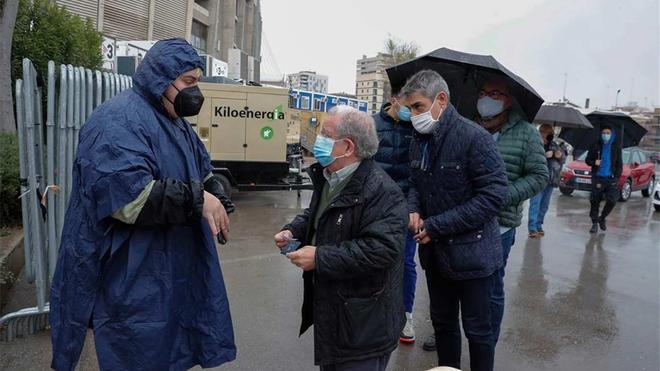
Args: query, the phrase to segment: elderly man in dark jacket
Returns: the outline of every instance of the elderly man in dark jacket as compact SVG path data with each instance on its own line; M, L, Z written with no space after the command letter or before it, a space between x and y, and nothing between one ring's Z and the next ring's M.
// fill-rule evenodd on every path
M286 254L293 264L303 269L304 293L301 334L315 324L315 364L320 365L322 370L385 370L391 353L398 345L398 336L404 324L402 284L403 276L403 249L408 217L404 197L400 189L372 159L378 148L378 141L372 117L348 106L331 110L316 141L314 153L319 163L311 167L311 176L315 187L310 206L275 236L275 242ZM303 247L293 252L287 251L291 243L299 242Z
M408 197L410 216L410 227L419 243L420 262L426 273L431 305L431 317L435 331L439 365L460 368L461 352L461 334L458 321L460 308L464 331L469 342L470 366L473 371L492 370L494 361L494 346L491 341L490 300L494 272L503 265L499 230L496 217L507 201L507 180L504 166L492 137L481 127L460 115L451 104L447 84L438 73L424 69L410 78L400 92L412 113L412 123L417 133L411 147L411 184Z
M383 105L381 111L373 115L379 140L379 148L374 158L376 162L399 186L406 196L408 191L410 174L409 149L414 130L410 121L411 111L399 102L396 91L392 91L392 95L387 103ZM415 258L418 243L413 239L413 234L409 232L406 238L404 260L404 278L403 285L404 304L406 312L406 324L400 336L400 341L406 343L414 343L415 335L413 320L413 310L417 278Z

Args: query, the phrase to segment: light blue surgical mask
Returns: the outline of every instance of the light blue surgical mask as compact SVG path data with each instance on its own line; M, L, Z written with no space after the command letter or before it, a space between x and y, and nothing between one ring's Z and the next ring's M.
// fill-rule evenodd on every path
M332 153L336 140L331 139L319 134L316 138L314 146L314 156L320 164L324 167L326 167L333 163L337 158L332 155Z
M477 109L480 116L484 119L489 119L502 113L504 109L504 101L494 99L488 96L483 97L478 99L477 105Z
M611 134L608 134L602 133L601 136L602 141L606 143L610 141L611 137Z
M401 105L397 112L397 115L400 120L405 121L410 121L411 119L411 112L409 108L405 106Z

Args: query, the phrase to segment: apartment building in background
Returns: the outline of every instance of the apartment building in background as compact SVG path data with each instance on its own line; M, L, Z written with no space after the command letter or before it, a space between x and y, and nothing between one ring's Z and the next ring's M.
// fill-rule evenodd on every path
M389 97L390 90L389 85L389 80L386 73L386 69L392 56L384 53L379 53L373 57L364 56L356 61L356 89L355 94L359 100L366 100L369 104L369 112L374 113L378 112L383 104Z
M318 74L313 71L301 71L297 73L287 75L289 87L296 89L319 93L327 94L328 90L328 76Z
M260 82L262 20L260 0L53 0L56 4L65 6L70 12L90 19L98 31L107 37L119 41L130 41L159 40L176 37L180 37L189 41L199 52L229 63L229 78Z

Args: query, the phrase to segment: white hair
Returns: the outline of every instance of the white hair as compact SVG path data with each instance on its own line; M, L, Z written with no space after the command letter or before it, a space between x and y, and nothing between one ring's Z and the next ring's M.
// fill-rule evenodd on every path
M360 111L353 107L346 105L332 107L328 112L328 116L339 116L339 121L336 127L336 132L338 139L349 138L356 144L356 156L362 159L369 159L373 157L378 150L379 141L375 127L375 123L372 117L366 113Z

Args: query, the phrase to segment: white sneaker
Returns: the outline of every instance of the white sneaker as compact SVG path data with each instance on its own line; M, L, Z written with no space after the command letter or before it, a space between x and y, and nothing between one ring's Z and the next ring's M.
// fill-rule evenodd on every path
M400 341L406 343L411 343L415 342L414 322L413 321L412 314L410 313L406 313L406 323L400 335Z

